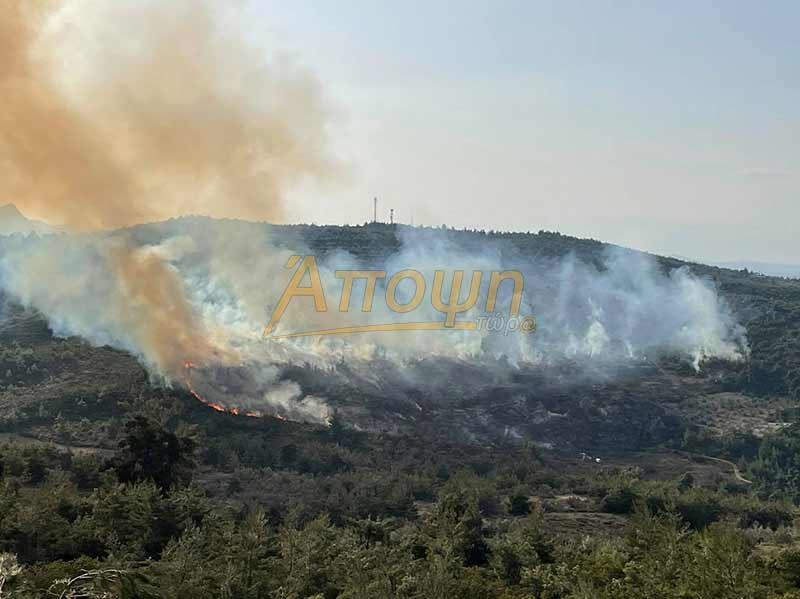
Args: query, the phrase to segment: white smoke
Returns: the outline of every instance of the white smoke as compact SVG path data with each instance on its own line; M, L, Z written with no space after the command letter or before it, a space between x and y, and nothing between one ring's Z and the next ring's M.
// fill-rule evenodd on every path
M571 256L529 268L526 272L539 324L536 336L537 347L541 353L620 359L627 358L643 359L652 354L666 352L687 356L697 370L705 359L716 358L735 361L743 358L748 351L744 328L736 323L728 305L718 294L713 282L697 277L686 266L664 273L653 256L611 247L603 254L601 269Z
M520 316L535 315L538 325L535 333L479 331L402 331L274 340L261 339L261 332L293 272L285 267L289 255L312 254L301 239L277 228L243 222L181 219L109 235L32 237L7 242L0 266L0 281L4 289L23 304L43 312L56 335L78 335L97 345L107 344L134 353L157 379L181 384L186 374L173 366L195 356L176 356L174 361L155 356L119 305L132 299L123 294L108 261L108 246L117 243L120 235L142 255L154 254L179 278L199 334L214 352L201 357L198 369L221 367L201 382L199 372L192 372L191 380L224 406L324 422L332 413L324 398L305 393L298 383L282 378L281 368L291 364L331 368L346 361L350 368L368 371L371 360L388 360L401 368L422 358L437 356L481 363L502 358L513 364L538 364L543 367L563 359L609 364L655 357L662 353L681 355L698 370L706 359L740 360L748 351L744 333L711 282L697 277L687 267L663 273L654 257L621 249L608 249L595 266L570 255L558 258L533 258L497 239L428 230L400 229L400 249L385 259L360 259L339 249L317 257L329 310L317 313L310 298L295 298L279 324L277 333L333 328L347 325L411 321L442 321L445 315L433 308L430 298L434 270L446 270L445 296L454 269L466 270L465 288L473 269L484 273L479 301L473 309L458 316L458 321L473 320L483 314L491 271L518 270L524 274L525 287ZM342 281L334 276L335 270L384 269L388 276L407 267L422 272L427 284L425 299L417 310L404 316L388 309L384 297L386 280L378 282L372 312L360 312L364 283L354 285L349 312L338 311ZM508 313L510 289L502 286L496 309ZM399 287L398 297L412 292Z

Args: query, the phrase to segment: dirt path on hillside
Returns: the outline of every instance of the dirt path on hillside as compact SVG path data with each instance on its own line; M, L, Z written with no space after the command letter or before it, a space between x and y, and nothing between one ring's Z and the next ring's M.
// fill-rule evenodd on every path
M731 468L734 476L737 481L746 484L752 484L754 482L742 476L741 472L737 465L731 461L716 457L688 452L685 452L688 457L698 458L708 460L724 464Z

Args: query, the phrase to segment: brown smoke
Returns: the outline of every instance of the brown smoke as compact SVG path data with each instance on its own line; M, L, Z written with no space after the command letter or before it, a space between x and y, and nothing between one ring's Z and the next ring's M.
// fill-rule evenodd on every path
M127 244L110 247L108 254L112 271L118 282L118 294L114 307L118 312L117 317L130 333L136 345L142 349L150 362L159 372L173 375L179 372L185 361L203 363L213 357L213 351L199 327L185 298L183 283L179 275L163 262L162 257L149 248L140 248L133 250Z
M273 220L282 218L281 197L286 187L306 177L325 178L334 175L336 168L325 152L325 128L328 117L315 79L285 61L267 63L260 52L243 44L225 24L227 15L213 11L210 0L154 4L6 0L0 13L0 188L0 198L15 203L28 215L82 230L119 227L186 213Z
M285 188L307 177L324 180L336 174L336 165L326 153L326 126L328 118L316 80L286 60L268 62L227 27L231 17L210 0L178 0L161 5L156 2L103 2L96 0L2 0L0 26L0 201L15 203L27 215L79 231L113 228L189 213L280 221ZM179 274L155 251L125 241L102 246L116 282L113 310L151 366L168 376L177 374L184 360L203 361L211 358L213 351L186 297Z

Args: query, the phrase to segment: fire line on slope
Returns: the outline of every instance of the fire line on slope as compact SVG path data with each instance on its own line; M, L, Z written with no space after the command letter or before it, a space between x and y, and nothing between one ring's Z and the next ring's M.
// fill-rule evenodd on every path
M183 363L186 373L184 380L184 384L191 395L196 399L202 403L218 412L230 414L236 416L240 415L255 418L267 417L271 416L280 420L285 420L285 418L277 414L273 415L249 410L241 410L238 408L227 408L219 403L208 400L195 390L191 382L190 371L198 368L196 364L188 360Z

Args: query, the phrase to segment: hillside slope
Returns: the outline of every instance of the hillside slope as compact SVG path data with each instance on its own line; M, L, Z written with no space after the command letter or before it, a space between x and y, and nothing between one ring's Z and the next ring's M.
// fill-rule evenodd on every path
M698 373L674 356L634 360L621 367L596 360L591 369L566 361L554 366L510 365L502 360L485 360L480 364L451 358L419 359L400 369L394 363L377 359L370 362L370 375L343 362L327 369L286 364L282 376L300 383L304 393L327 398L339 418L350 425L367 430L449 438L455 441L484 440L535 441L543 446L562 448L638 448L673 442L698 427L690 403L734 393L757 415L746 427L767 429L779 421L785 398L800 396L800 281L778 279L658 257L664 271L685 267L714 282L746 330L751 349L749 359L740 363L710 362ZM40 315L19 307L8 297L0 332L5 355L0 394L6 430L44 431L58 418L116 421L126 402L149 397L165 397L164 391L125 352L92 347L79 339L54 339ZM283 226L236 222L235 226L267 231L276 244L296 249L302 244L320 256L342 251L372 259L384 258L398 249L405 227L376 224L355 227ZM423 230L424 235L447 235L451 242L477 250L490 241L515 255L558 258L569 254L603 269L602 256L607 244L543 231L537 234ZM183 234L200 236L231 222L192 217L135 227L125 232L142 244L157 244L166 237ZM191 396L177 388L165 394L179 401L192 401ZM760 401L767 407L761 411L755 407Z

